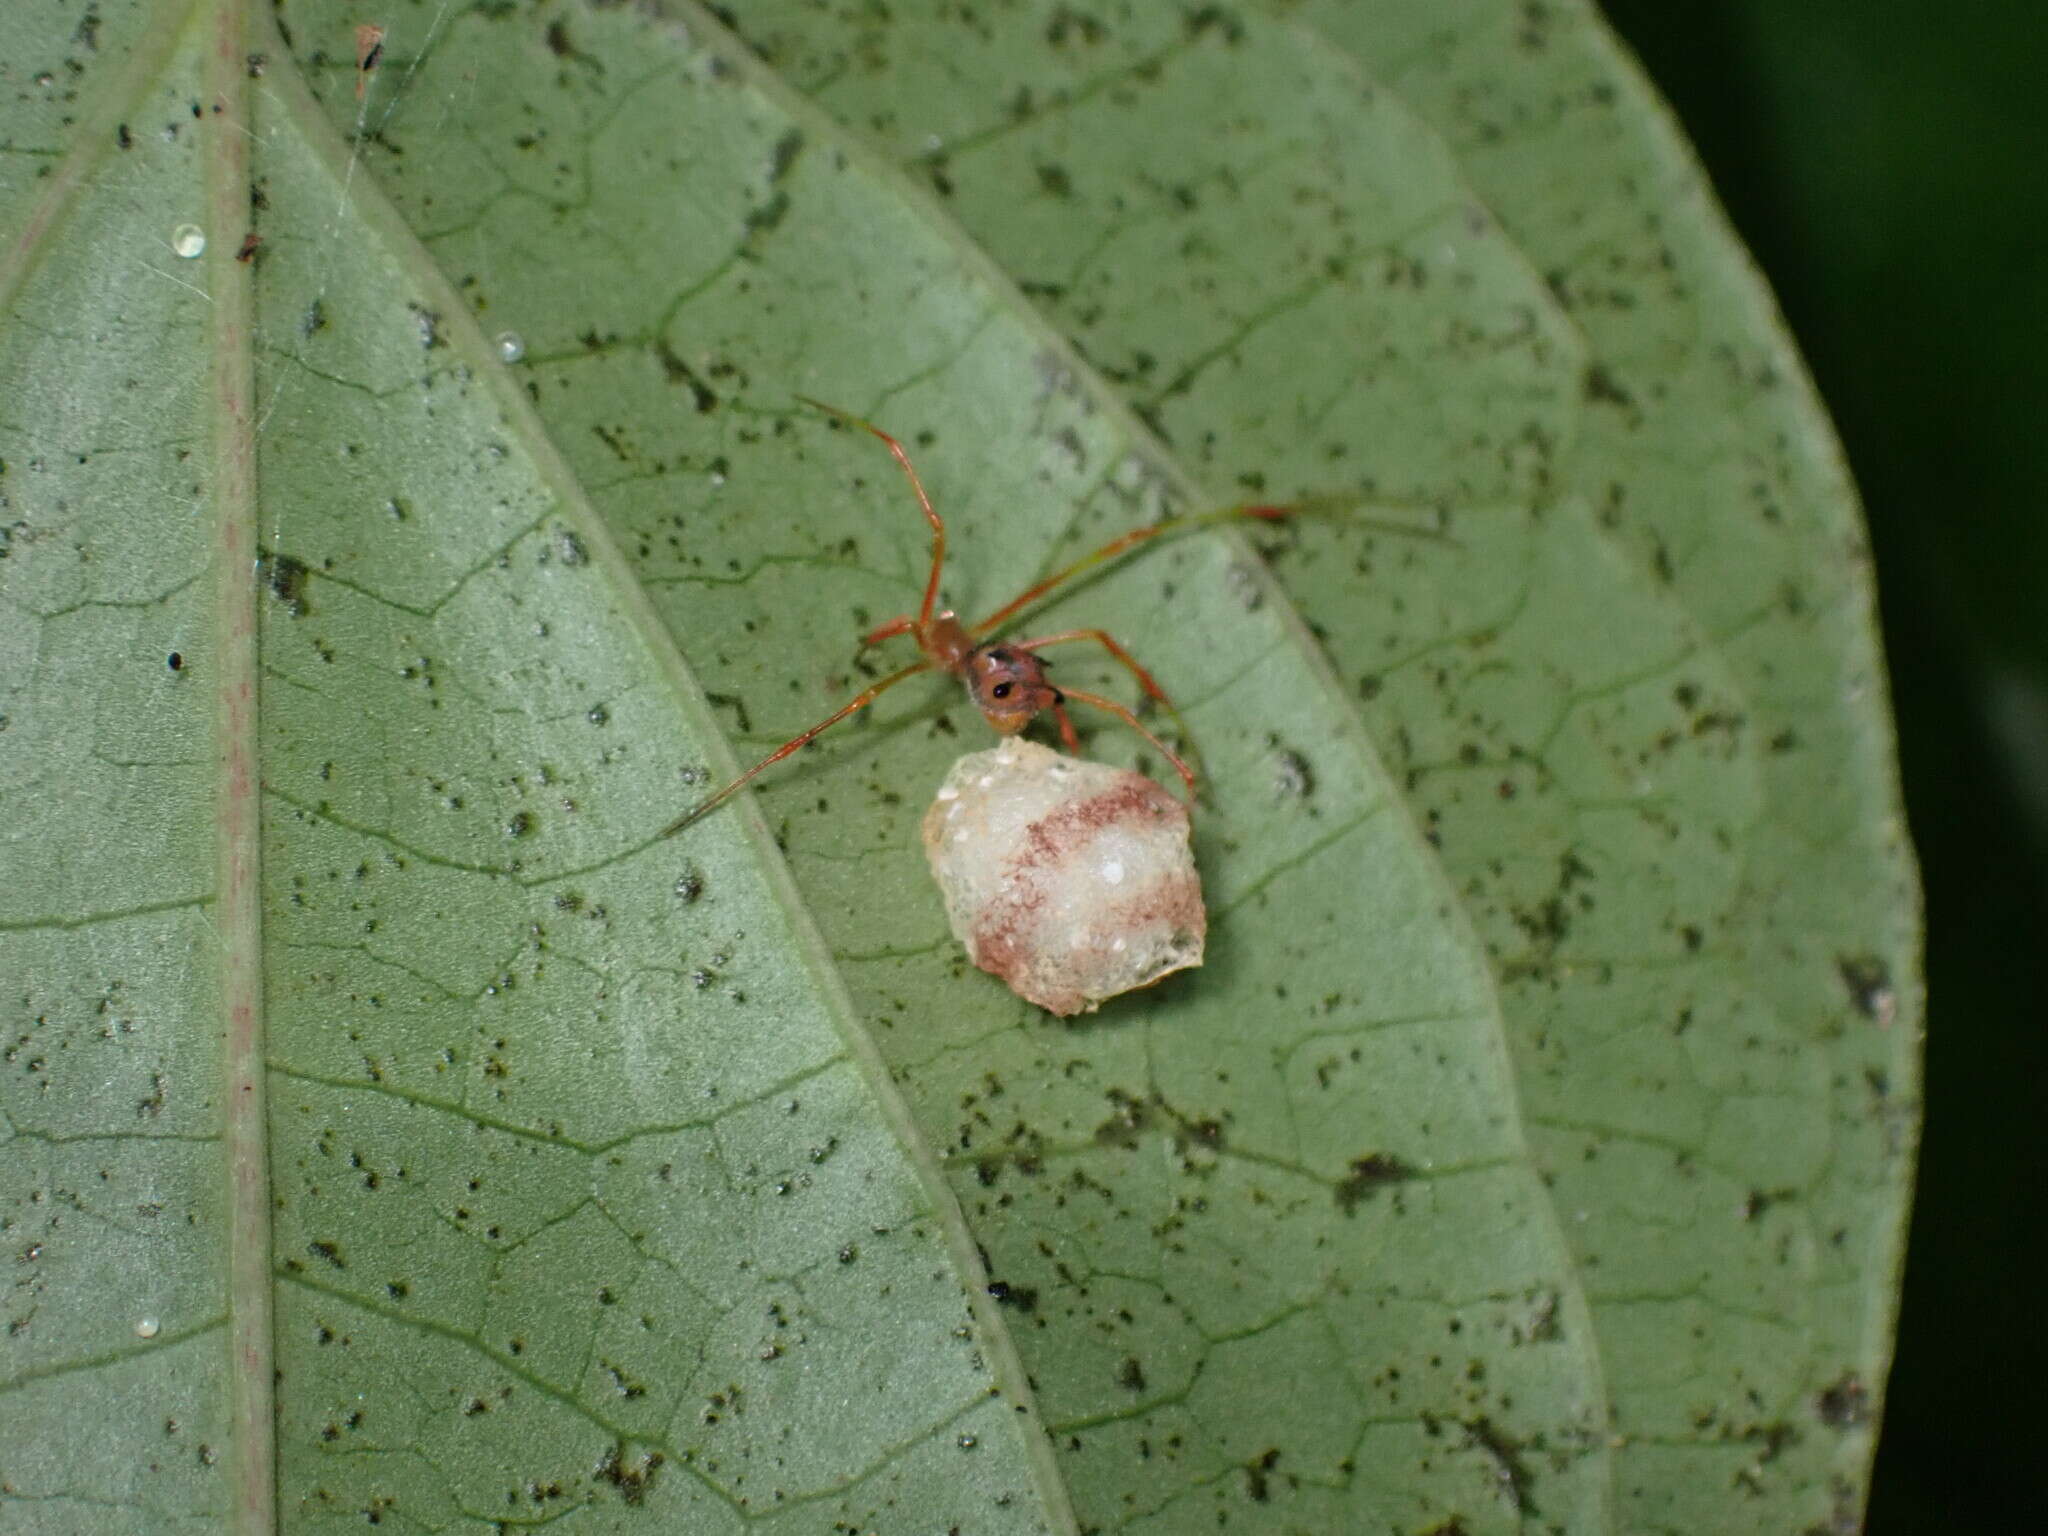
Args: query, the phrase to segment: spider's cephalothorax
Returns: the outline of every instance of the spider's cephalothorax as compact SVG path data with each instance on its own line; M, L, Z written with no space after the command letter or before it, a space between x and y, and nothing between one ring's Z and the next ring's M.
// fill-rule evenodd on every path
M993 728L1006 736L1018 733L1041 712L1061 709L1066 696L1046 681L1045 662L1032 651L1015 643L977 642L952 611L940 611L928 622L910 620L905 622L930 662L962 679L975 706Z

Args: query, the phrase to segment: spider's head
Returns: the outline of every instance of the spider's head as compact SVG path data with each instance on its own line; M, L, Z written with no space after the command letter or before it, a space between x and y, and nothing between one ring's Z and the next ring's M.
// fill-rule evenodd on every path
M1035 654L999 644L980 647L968 658L964 676L973 702L994 729L1007 736L1021 731L1038 713L1064 701L1063 695L1046 680L1044 663Z

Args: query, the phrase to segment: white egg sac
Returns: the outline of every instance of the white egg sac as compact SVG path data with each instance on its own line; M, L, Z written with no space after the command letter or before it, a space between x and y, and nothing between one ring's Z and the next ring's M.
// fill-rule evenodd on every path
M1188 810L1174 796L1141 774L1059 754L1036 743L1015 739L957 760L923 821L923 841L954 932L976 965L1004 980L1018 995L1059 1016L1093 1010L1104 1000L1202 963L1207 920L1190 847Z

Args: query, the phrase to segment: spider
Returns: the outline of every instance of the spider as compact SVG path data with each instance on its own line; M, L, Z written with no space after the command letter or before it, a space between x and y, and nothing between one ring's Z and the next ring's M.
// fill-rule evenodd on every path
M973 704L999 734L1016 735L1041 713L1051 710L1067 751L1079 753L1079 742L1066 705L1083 702L1120 718L1162 754L1183 780L1192 809L1197 785L1196 771L1122 704L1098 694L1052 685L1038 652L1049 646L1077 642L1098 643L1133 675L1143 692L1170 715L1184 740L1188 733L1175 705L1153 677L1125 647L1100 628L1077 628L1012 641L989 638L1022 610L1075 576L1160 535L1239 518L1278 522L1300 510L1292 506L1248 504L1163 520L1128 532L1028 588L977 623L964 624L954 612L936 607L946 547L946 530L902 444L873 423L801 394L798 399L838 421L867 431L884 444L905 473L932 531L932 559L919 611L888 620L863 637L862 649L900 635L911 635L923 657L878 680L832 714L797 735L692 808L663 831L663 838L678 833L712 811L753 779L909 677L933 671L951 674L963 683Z

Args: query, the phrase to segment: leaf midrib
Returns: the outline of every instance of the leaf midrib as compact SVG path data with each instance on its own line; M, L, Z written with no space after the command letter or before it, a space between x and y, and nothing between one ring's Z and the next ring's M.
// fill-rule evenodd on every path
M216 923L221 943L221 1003L224 1016L225 1138L228 1189L229 1397L232 1442L231 1525L244 1536L268 1536L277 1523L275 1355L262 915L257 546L256 425L253 412L254 270L240 255L251 218L247 0L213 0L205 43L202 155L206 205L209 374L213 434L212 505L214 514Z

